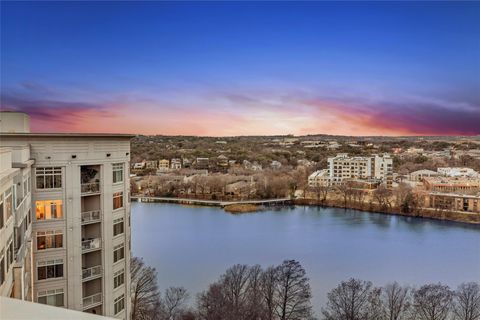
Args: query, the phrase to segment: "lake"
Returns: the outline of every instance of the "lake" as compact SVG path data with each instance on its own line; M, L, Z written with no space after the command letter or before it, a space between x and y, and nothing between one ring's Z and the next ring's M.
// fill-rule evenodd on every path
M185 286L193 298L215 280L229 267L237 263L244 264L277 265L286 259L296 259L303 265L307 272L314 297L312 301L317 315L326 301L326 294L341 281L353 277L369 280L379 286L395 280L402 284L415 286L432 282L442 282L454 288L463 281L480 281L480 226L380 214L334 208L298 207L276 209L241 215L233 215L215 207L193 207L170 204L132 202L132 255L144 258L147 264L157 269L159 284L162 290L170 286Z

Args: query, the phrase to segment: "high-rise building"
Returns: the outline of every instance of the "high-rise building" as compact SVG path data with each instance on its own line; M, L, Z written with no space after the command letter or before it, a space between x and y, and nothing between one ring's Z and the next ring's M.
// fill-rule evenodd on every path
M15 112L0 112L1 169L0 210L0 294L41 303L102 315L126 319L130 318L130 216L129 183L130 135L112 134L48 133L29 133L29 115Z

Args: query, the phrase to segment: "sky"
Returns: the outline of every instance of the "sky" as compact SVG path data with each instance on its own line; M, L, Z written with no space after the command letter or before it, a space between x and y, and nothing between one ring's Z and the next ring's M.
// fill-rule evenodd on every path
M1 1L1 109L24 111L31 115L32 132L114 132L121 133L212 136L311 134L368 135L480 135L480 3L470 2L135 2L13 2Z

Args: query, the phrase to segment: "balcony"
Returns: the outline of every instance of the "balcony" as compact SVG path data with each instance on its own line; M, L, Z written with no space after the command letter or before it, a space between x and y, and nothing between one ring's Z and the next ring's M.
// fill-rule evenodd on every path
M101 239L99 238L95 238L93 239L83 240L82 243L82 253L88 252L102 248L101 247Z
M102 276L102 266L100 265L92 267L83 269L82 272L82 281L88 281Z
M95 210L91 211L81 212L81 221L82 225L85 224L100 222L101 220L101 215L100 210Z
M82 183L81 186L81 193L82 195L95 194L100 193L100 184L97 180L96 182Z
M102 302L102 293L100 292L83 298L83 310L85 310L101 304Z

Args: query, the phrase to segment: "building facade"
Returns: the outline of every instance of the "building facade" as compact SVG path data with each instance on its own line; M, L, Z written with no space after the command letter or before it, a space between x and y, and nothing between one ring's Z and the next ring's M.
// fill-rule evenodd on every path
M348 154L343 153L333 157L328 157L328 171L330 180L332 184L336 184L341 183L345 180L377 179L383 181L389 188L392 184L393 176L393 159L388 154L363 157L349 157Z
M29 252L32 261L17 259L18 268L25 271L20 278L28 279L29 287L21 283L21 290L17 289L16 276L11 292L6 292L2 285L2 294L51 305L124 319L130 319L130 253L131 249L130 230L129 173L130 149L130 136L109 134L52 134L30 133L27 128L16 130L4 130L4 123L11 125L10 118L19 113L1 113L1 145L3 149L12 150L12 167L21 167L21 178L13 179L14 188L9 187L11 180L2 178L2 190L11 189L13 203L21 196L14 228L18 227L25 232L14 232L14 239L19 233L24 239L18 243ZM27 181L26 187L19 187L20 180ZM4 201L4 207L8 207L10 200ZM29 116L21 114L27 122ZM24 292L19 297L17 291ZM16 159L24 160L17 163Z
M449 193L431 192L426 198L426 207L435 209L453 211L457 211L471 213L480 213L480 195L469 195Z

